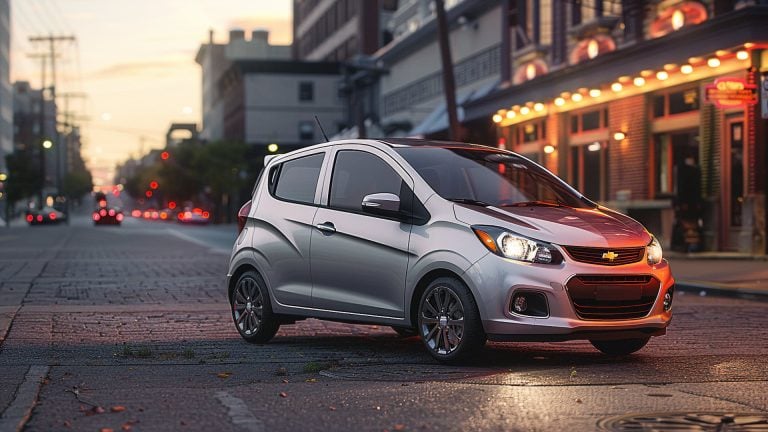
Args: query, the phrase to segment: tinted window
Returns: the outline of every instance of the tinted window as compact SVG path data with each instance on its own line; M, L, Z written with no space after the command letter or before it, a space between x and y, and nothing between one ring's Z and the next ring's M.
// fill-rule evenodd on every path
M402 184L402 178L385 162L377 156L363 151L345 150L337 153L331 183L329 206L333 208L356 211L362 211L361 204L364 196L375 193L392 193L400 196Z
M582 200L553 175L543 168L515 154L483 149L469 148L409 147L395 149L441 197L451 200L466 201L479 201L496 206L548 205L561 205L584 208L589 206L587 202Z
M282 163L277 174L276 185L273 185L274 196L286 200L309 204L313 204L320 171L324 156L322 153L312 155L295 159Z

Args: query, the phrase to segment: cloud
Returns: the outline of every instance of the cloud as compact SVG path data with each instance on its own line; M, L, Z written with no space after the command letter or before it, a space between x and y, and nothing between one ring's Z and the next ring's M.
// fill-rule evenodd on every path
M144 75L150 75L156 77L170 76L176 74L181 67L187 67L194 66L193 59L177 59L175 60L157 60L115 63L87 74L88 79L98 80L117 79L133 77Z

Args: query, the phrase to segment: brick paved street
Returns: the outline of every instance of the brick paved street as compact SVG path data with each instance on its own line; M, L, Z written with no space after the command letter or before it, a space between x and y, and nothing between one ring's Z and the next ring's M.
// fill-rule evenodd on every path
M768 316L765 302L678 295L674 321L666 337L654 339L639 355L619 360L606 359L585 342L553 344L492 344L473 366L451 367L436 365L415 338L400 340L390 328L307 320L283 328L273 342L262 347L243 343L232 326L223 285L228 255L205 243L184 240L192 231L172 235L173 226L131 220L120 228L94 228L83 222L54 227L13 227L0 233L0 431L16 429L8 420L13 412L30 408L34 399L25 404L25 388L33 388L38 401L23 429L28 431L122 429L139 430L374 430L594 430L599 419L628 412L679 411L768 412L768 361ZM104 407L105 413L96 413L93 406Z

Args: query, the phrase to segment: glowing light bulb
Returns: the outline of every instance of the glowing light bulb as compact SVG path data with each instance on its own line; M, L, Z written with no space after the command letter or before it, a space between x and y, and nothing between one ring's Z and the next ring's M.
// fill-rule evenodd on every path
M681 73L686 74L686 75L692 73L693 71L693 66L689 64L684 64L686 65L682 65L680 69Z
M559 98L554 99L554 104L557 106L563 106L565 103L565 99L561 97L557 97Z
M600 96L601 94L601 90L599 89L592 89L590 90L589 91L589 95L594 98L596 98Z
M721 63L719 59L716 57L712 57L707 60L707 65L712 68L714 68L719 67Z
M633 81L634 85L638 87L642 87L646 82L644 78L642 77L635 77Z
M665 71L660 71L656 73L656 78L663 81L669 78L669 74Z
M535 103L533 107L534 111L539 112L543 111L544 107L545 106L541 103Z
M579 93L574 93L571 97L571 99L575 102L580 102L583 98L583 96Z
M550 145L545 145L543 149L546 154L550 154L554 152L555 150L554 146Z
M506 112L506 116L508 119L512 119L516 117L516 112L512 110L510 110Z
M740 60L745 60L749 59L749 52L744 50L741 50L736 53L736 58Z
M502 120L503 119L501 115L500 114L496 114L494 115L493 115L492 119L494 123L500 123Z
M620 92L623 88L623 86L622 84L618 82L615 82L611 84L611 87L612 91L616 92Z

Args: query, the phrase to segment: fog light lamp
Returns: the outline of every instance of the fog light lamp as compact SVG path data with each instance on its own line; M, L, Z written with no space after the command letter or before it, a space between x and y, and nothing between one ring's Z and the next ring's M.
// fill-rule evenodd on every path
M673 298L673 288L670 288L665 294L663 300L663 307L665 312L669 311L671 309Z
M513 309L518 313L522 313L526 311L528 307L526 298L522 295L518 295L514 298L513 303Z

